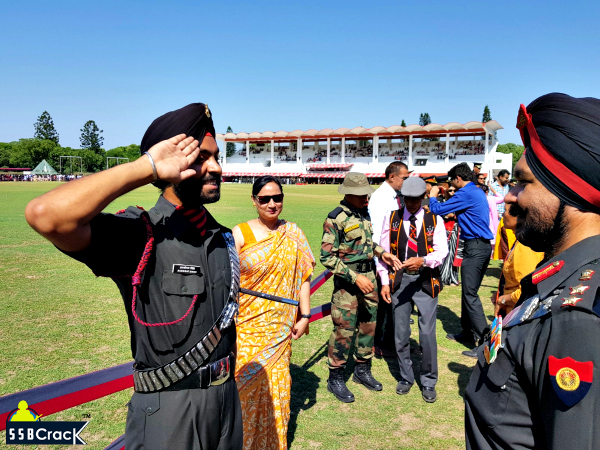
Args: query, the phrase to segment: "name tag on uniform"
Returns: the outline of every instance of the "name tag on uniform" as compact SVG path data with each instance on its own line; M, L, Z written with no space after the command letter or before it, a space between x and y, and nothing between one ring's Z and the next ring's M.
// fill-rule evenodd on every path
M201 267L199 266L191 265L177 264L173 264L173 271L171 272L178 274L183 274L187 275L191 274L196 275L200 275L201 273Z
M344 229L344 233L348 233L353 230L359 228L360 225L359 224L355 224L353 225L348 227Z

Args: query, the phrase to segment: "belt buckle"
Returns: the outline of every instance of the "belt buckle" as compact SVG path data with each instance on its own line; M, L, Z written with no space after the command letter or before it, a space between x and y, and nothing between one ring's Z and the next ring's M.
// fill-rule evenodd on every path
M230 375L230 367L229 356L225 358L210 365L210 386L215 386L220 385L224 383L229 379ZM213 379L213 373L216 373L216 375Z

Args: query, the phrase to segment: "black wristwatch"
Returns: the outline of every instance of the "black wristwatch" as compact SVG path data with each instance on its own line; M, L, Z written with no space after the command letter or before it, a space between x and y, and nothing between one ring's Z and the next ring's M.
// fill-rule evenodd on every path
M301 314L301 318L304 318L309 319L313 316L310 314Z

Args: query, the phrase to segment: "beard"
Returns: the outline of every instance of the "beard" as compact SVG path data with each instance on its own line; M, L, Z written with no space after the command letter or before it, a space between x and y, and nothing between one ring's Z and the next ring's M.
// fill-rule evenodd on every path
M566 203L559 199L559 206L556 214L553 219L546 217L539 206L530 207L526 212L517 204L510 205L509 214L518 218L517 226L515 232L515 236L519 242L537 252L544 252L547 258L554 256L556 249L558 249L566 236L567 225L564 219L564 214Z
M220 199L220 191L221 177L217 175L208 174L200 179L189 178L174 186L174 191L184 207L188 208L197 209L201 208L203 205L218 202ZM204 192L204 186L209 183L216 183L217 187L208 194Z

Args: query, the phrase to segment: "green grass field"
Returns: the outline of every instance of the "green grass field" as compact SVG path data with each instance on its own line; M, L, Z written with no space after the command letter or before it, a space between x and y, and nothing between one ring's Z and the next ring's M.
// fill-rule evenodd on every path
M24 208L29 200L55 187L58 183L6 183L0 183L0 308L2 315L0 330L0 396L131 361L129 334L122 300L116 287L109 279L96 278L89 269L65 256L33 231L24 220ZM416 385L407 396L395 394L398 372L396 360L374 359L373 373L384 385L383 392L372 392L350 381L348 385L357 397L353 404L340 404L327 390L326 343L332 328L328 317L311 324L310 334L294 342L291 371L293 380L291 410L288 439L292 449L430 449L464 449L463 394L475 361L461 355L463 346L445 338L447 332L459 332L460 288L446 287L440 296L437 327L439 371L438 401L430 405L423 401ZM318 260L323 220L342 198L335 185L308 186L283 186L286 197L282 217L299 225L304 231ZM124 432L127 402L131 394L130 389L48 417L49 420L80 420L88 413L92 420L82 436L94 450L103 448ZM222 185L222 201L208 207L217 220L230 227L256 216L250 198L251 185ZM106 211L115 212L133 204L149 209L155 203L158 191L150 185L123 196L109 206ZM492 311L488 298L497 285L499 265L492 262L480 291L488 318ZM330 279L310 300L316 306L329 301L333 285ZM420 354L417 350L413 355L417 373L420 365ZM0 435L0 448L6 442L3 431ZM317 262L316 275L325 269ZM412 338L418 339L418 331L415 324ZM411 346L418 348L417 342L411 339Z

